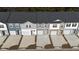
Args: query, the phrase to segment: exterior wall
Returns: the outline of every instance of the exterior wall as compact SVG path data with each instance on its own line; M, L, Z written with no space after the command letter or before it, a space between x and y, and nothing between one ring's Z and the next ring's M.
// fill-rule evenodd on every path
M78 23L77 34L79 37L79 23Z
M0 25L3 25L4 27L5 28L0 28L0 30L7 30L7 28L6 24L0 22Z
M21 28L19 23L15 23L14 26L17 33L17 31L20 32L16 34L19 35L17 34L21 35Z
M13 23L8 23L8 27L9 31L11 31L15 30L14 25Z
M49 28L49 24L43 24L45 23L41 24L38 24L36 25L37 29L48 29Z
M20 25L21 29L36 29L36 24L34 24L30 22L26 22L21 24ZM28 27L26 27L27 24ZM31 25L31 27L28 26Z
M60 27L61 23L52 23L52 25L51 23L49 27L50 35L55 35L53 34L54 32L56 36L57 35L60 34ZM58 27L53 27L55 25ZM51 33L51 32L52 32L52 33Z
M31 33L33 30L36 36L36 24L34 24L30 22L26 22L22 24L20 24L20 25L22 33L22 35L32 35L32 33ZM24 32L25 30L25 34Z
M63 34L77 34L77 32L76 32L78 28L78 24L79 23L64 23L64 27ZM77 24L75 27L72 27L72 24ZM65 26L68 24L71 24L70 27Z
M77 29L78 28L78 24L79 23L75 23L73 24L77 24L77 26L76 27L72 27L72 25L73 23L65 23L64 29ZM71 26L70 27L66 27L67 24L71 24Z
M17 23L8 23L7 25L6 24L0 22L0 25L3 25L4 27L5 28L0 28L0 35L4 35L2 33L3 30L5 33L5 35L8 35L8 29L11 35L13 30L14 32L15 30L16 34L13 35L17 35L17 32L18 31L19 31L19 35L36 35L40 34L40 31L42 34L42 31L44 35L47 34L51 34L51 32L54 33L54 31L57 31L57 34L60 34L62 29L63 33L64 34L74 34L75 33L79 35L79 23L53 23L49 24L39 23L41 24L32 23L28 21L29 22L21 23L23 24ZM72 24L78 24L74 27L72 27ZM69 27L66 26L67 24L71 24L71 26ZM57 25L57 27L53 27L53 25ZM8 24L8 27L9 28L7 29L7 26ZM27 28L27 26L28 26L28 27ZM67 33L66 32L67 30Z
M6 24L0 22L0 26L3 26L2 28L0 27L0 36L7 35L9 35L8 31L7 26Z
M46 35L44 34L49 34L48 30L49 28L49 24L39 23L41 24L36 24L37 31L37 35L44 35L42 34Z
M18 31L19 31L19 35L21 35L20 30L21 32L20 28L20 24L18 23L8 23L9 32L11 35L18 35L17 32ZM15 31L16 34L14 34ZM13 34L12 33L13 31Z
M51 25L50 23L49 29L52 30L60 29L60 24L58 23L52 23ZM53 27L53 25L57 25L57 27Z
M64 23L60 23L60 30L64 30L65 23L64 25Z

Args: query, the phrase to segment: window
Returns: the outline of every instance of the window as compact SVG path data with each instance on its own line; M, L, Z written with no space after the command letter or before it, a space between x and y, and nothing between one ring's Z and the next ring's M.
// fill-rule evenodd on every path
M13 28L13 24L9 24L9 27L12 28Z
M66 24L66 27L70 27L72 25L70 24Z
M76 27L77 24L72 24L72 27Z
M57 26L57 24L53 24L53 28L56 28Z
M0 25L0 28L4 28L4 25Z
M28 25L26 25L26 28L28 28Z

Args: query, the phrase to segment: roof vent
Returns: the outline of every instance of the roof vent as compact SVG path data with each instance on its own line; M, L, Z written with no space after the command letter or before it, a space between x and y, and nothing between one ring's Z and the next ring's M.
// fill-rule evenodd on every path
M54 21L57 22L62 21L58 19L56 20Z
M59 23L63 22L59 19L58 19L53 22Z

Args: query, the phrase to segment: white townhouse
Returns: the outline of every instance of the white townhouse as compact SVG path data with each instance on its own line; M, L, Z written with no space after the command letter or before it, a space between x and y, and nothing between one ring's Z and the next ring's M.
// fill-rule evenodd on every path
M56 20L52 23L48 23L50 24L49 27L50 35L57 35L61 34L60 30L61 31L60 29L61 25L61 20L58 19Z
M36 25L37 33L37 35L48 35L49 33L48 28L49 30L49 24L45 23L39 23L39 21Z
M5 23L0 22L0 36L7 35L8 35L8 31L7 26Z
M7 26L7 22L9 14L9 12L0 12L0 36L7 35L9 35Z
M22 35L36 35L36 24L32 23L28 21L27 22L20 24Z
M64 23L64 27L63 34L77 34L78 24L78 22L70 22L72 23L67 22L69 23Z

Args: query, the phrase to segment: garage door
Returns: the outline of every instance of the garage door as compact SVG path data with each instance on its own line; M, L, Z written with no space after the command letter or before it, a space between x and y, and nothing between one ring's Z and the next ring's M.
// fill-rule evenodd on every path
M31 33L32 35L36 35L36 31L34 30L32 30Z
M73 34L75 32L72 30L64 30L64 34Z
M57 33L57 31L51 31L51 35L56 35Z
M38 33L38 35L43 35L43 30L39 30Z
M31 35L31 31L29 30L22 30L22 35Z
M10 31L10 35L16 35L16 31Z

